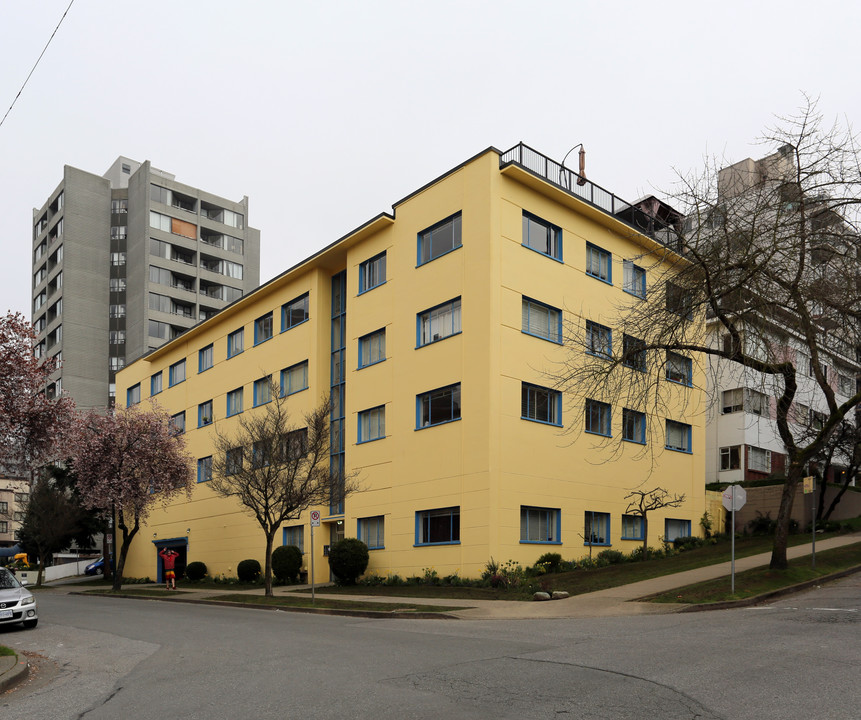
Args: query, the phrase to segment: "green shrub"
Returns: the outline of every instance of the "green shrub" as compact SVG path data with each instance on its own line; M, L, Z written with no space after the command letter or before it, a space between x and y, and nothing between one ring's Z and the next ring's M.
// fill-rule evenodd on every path
M673 547L678 550L682 550L700 547L705 543L701 538L694 536L690 536L688 537L679 537L673 540Z
M302 552L296 545L283 545L275 548L272 554L272 567L273 573L278 580L282 582L294 581L298 578L302 563Z
M607 549L598 553L596 560L599 563L609 565L622 563L625 559L623 553L617 550Z
M560 553L548 552L541 555L537 560L536 565L543 565L548 573L557 573L561 571L562 557Z
M237 566L237 571L238 579L242 582L253 582L257 580L261 573L261 567L259 562L255 559L247 559L241 561Z
M354 585L358 577L364 573L369 561L369 552L365 543L355 538L346 538L330 546L329 557L329 563L333 574L339 584L348 585Z
M207 567L203 562L195 561L187 565L185 573L188 580L196 582L201 580L207 575Z

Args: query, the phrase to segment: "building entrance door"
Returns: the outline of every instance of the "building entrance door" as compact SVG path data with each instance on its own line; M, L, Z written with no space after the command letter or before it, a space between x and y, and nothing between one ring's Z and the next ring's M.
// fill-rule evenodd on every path
M345 535L344 530L344 520L339 520L329 523L329 531L330 535L329 542L329 547L344 539ZM335 578L330 569L330 582L334 582Z

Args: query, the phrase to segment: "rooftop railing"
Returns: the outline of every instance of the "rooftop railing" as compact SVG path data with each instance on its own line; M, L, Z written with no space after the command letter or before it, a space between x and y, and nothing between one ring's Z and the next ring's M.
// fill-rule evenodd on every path
M672 227L575 172L524 144L520 143L503 153L500 158L500 169L512 164L517 165L568 193L584 201L623 222L637 231L680 253L681 247L678 235Z

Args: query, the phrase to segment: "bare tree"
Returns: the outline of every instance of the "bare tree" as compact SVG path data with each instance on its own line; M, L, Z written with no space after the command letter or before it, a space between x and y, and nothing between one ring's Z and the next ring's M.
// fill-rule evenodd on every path
M684 502L686 495L671 495L663 488L657 487L651 490L633 490L624 498L630 501L625 513L637 516L642 518L643 529L642 560L648 560L648 513L659 509L680 507Z
M821 481L818 488L817 507L817 522L826 523L861 468L861 428L849 421L843 419L832 433L821 453L813 459L821 464ZM842 474L837 482L839 489L826 510L826 495L829 485L827 481L828 475L831 469L839 470ZM842 462L835 463L835 458Z
M707 374L736 373L755 385L786 452L787 466L770 567L785 568L788 527L796 489L810 461L821 451L831 434L861 401L856 384L842 384L838 366L853 379L860 373L855 351L861 344L861 288L859 284L858 227L861 216L861 159L855 135L837 125L825 127L813 101L808 100L796 115L780 119L762 140L776 151L758 163L744 162L722 170L710 165L701 172L681 177L670 202L686 218L665 226L663 236L636 261L649 278L643 299L635 297L616 309L615 329L622 342L596 352L584 320L571 322L567 340L572 351L556 383L576 396L611 402L650 414L648 453L665 447L663 418L673 419L673 413L693 416L704 411L692 402L700 395L685 388ZM807 433L810 413L816 413L815 433Z
M304 425L293 424L288 411L286 399L275 384L269 386L269 403L238 418L238 427L232 432L216 429L210 486L220 495L237 499L245 511L256 519L265 534L265 594L272 596L272 552L275 535L285 521L297 518L311 506L339 504L348 493L356 489L353 476L332 477L329 467L329 428L330 404L327 399L304 417Z

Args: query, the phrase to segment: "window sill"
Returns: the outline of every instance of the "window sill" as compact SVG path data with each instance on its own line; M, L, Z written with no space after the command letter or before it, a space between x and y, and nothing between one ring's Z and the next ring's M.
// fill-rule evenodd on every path
M444 341L446 339L460 335L463 331L460 331L435 339L429 341L423 344L417 344L415 349L419 349L425 347Z
M584 542L584 546L587 547L591 546L594 547L611 547L613 543L607 542Z
M557 257L536 249L528 245L521 243L521 246L544 257L548 258L557 262L564 265L564 261L562 257Z
M664 446L667 450L684 454L688 454L690 455L692 454L692 450L688 449L684 449L667 446Z
M462 418L454 418L452 419L439 422L417 427L416 426L415 431L419 431L430 428L437 427L447 424L450 424L455 422L459 422Z
M280 332L283 333L288 331L299 326L308 322L309 322L309 318L302 321L284 328L282 323L282 328Z
M596 275L586 272L586 276L597 280L601 282L613 287L612 278L606 279Z
M357 295L357 297L365 294L373 290L386 284L385 280L373 286L364 289L360 289Z
M209 426L213 424L212 421L208 421L210 422L200 423L197 425L198 429L203 428Z
M667 382L689 388L693 387L692 382L683 381L675 380L670 377L665 378Z
M226 416L227 418L236 416L240 414L242 414L243 411L241 410L233 413L228 413Z
M547 425L555 427L562 427L562 422L553 422L547 421L531 418L525 416L521 416L521 419L527 421L539 424Z
M415 543L413 547L428 547L448 545L459 545L461 541L449 541L426 543Z
M308 389L308 386L305 386L305 387L290 391L291 392L285 393L282 389L281 396L282 397L286 397L303 391Z
M586 429L584 431L586 434L590 434L602 437L611 438L612 438L612 434L610 433L604 433L593 431Z
M551 545L562 545L562 541L555 541L551 540L543 541L534 541L524 540L520 539L520 544Z
M199 369L198 374L200 374L207 371L207 370L212 369L212 366L209 366L209 367L201 369Z
M381 437L364 440L359 439L356 444L361 445L370 443L386 439L386 436L381 436Z
M586 350L584 354L604 360L611 360L612 356L606 353L602 353Z
M228 360L239 355L243 354L244 350L242 351L235 352L232 354L228 354L227 357Z
M435 260L445 256L454 252L462 247L462 245L460 245L444 252L429 259L423 262L419 261L415 267L418 268L428 264Z
M168 389L169 387L169 389L178 385L186 381L184 380L182 380L169 384Z
M637 298L640 300L644 300L647 298L646 297L645 293L641 294L627 289L622 288L625 293Z
M534 333L529 332L525 330L521 330L522 334L537 338L554 344L561 345L563 344L561 339L556 339L548 337Z
M255 339L254 343L254 347L258 346L272 339L273 336L270 336L266 338L261 340L257 340Z
M644 538L642 537L628 537L622 536L620 539L624 541L635 541L642 542Z
M646 444L645 440L636 440L625 438L623 436L622 440L629 443L634 444L645 446Z
M263 406L271 402L271 399L263 402L255 402L252 407L255 408Z
M368 551L380 550L384 550L386 546L367 546Z
M386 360L386 358L383 358L383 359L368 363L364 364L361 364L357 366L357 370L359 370L376 365L380 364Z

